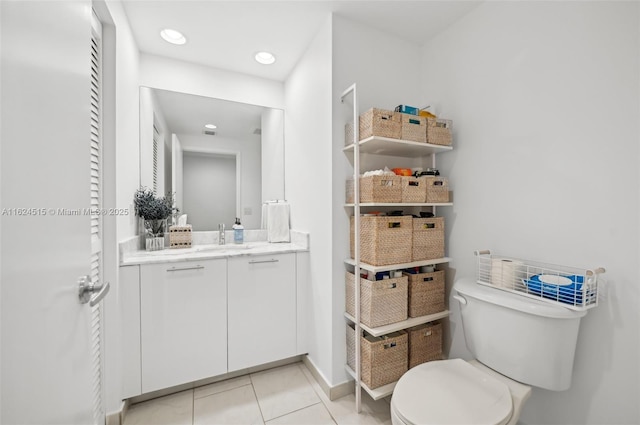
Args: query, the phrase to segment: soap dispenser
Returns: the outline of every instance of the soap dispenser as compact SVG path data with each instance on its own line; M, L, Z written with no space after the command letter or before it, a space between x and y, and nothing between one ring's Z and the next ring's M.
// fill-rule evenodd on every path
M235 218L235 223L232 227L234 232L234 243L238 244L242 244L243 242L243 234L244 228L241 224L239 218Z

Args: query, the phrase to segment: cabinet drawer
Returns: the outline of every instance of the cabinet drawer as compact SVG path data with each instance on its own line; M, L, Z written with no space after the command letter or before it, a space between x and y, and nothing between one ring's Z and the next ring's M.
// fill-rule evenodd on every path
M295 253L265 256L229 258L228 267L229 278L228 285L228 360L229 372L290 357L296 354L296 286Z

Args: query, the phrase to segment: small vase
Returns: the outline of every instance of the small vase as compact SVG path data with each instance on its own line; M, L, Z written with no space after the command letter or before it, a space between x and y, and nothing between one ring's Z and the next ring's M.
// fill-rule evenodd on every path
M144 220L146 250L149 251L161 250L164 249L164 234L167 228L167 219L162 219L160 220Z

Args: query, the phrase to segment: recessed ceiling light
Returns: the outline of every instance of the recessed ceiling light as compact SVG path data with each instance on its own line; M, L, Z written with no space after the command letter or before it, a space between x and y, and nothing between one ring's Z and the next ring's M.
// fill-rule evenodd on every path
M170 29L166 28L168 29L163 29L160 33L161 37L166 41L173 44L181 45L186 43L186 39L184 35L176 30Z
M217 128L217 126L213 124L207 124L206 123L205 128L209 129L213 129L212 130Z
M275 56L272 53L263 51L262 52L258 52L255 56L255 60L260 63L263 64L268 65L273 64L276 60Z

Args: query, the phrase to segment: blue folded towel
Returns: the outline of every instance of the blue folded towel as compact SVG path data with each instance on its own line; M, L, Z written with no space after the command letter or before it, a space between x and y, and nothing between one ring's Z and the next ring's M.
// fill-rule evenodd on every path
M526 285L529 293L540 295L545 298L554 300L573 305L581 305L583 302L583 294L582 289L584 281L584 276L576 275L558 276L564 278L570 280L571 284L561 285L544 282L544 276L549 276L556 279L559 277L554 275L535 275L528 279L523 279L524 284Z

